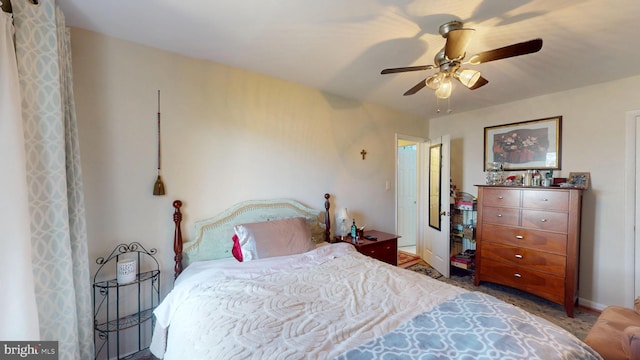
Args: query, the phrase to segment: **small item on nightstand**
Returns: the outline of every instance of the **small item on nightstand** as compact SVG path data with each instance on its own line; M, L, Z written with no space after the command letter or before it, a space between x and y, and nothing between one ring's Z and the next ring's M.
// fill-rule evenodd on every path
M355 223L355 219L353 219L353 222L351 228L351 236L353 241L355 242L357 239L358 231L357 227Z
M376 241L377 239L377 237L372 235L364 235L364 238L368 240Z

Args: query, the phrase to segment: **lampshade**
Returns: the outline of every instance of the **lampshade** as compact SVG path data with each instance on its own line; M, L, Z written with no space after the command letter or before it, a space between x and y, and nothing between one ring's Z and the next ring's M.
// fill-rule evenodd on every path
M449 98L451 94L452 86L451 80L449 76L445 76L442 80L437 90L436 88L435 94L437 98L441 99L445 99Z
M457 70L455 74L460 82L467 87L472 87L477 82L481 75L479 71L468 69L464 69L460 70L461 69Z
M336 216L336 217L339 221L341 220L345 220L345 221L349 219L349 214L348 216L347 208L340 208L337 213Z
M336 215L337 225L337 235L339 236L343 236L347 235L349 231L348 222L349 218L348 213L346 208L341 208L337 211Z

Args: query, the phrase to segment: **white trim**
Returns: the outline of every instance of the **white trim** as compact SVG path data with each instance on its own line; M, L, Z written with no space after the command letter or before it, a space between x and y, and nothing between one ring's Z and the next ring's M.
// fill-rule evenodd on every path
M633 300L640 295L640 275L640 262L635 261L640 255L640 238L636 235L635 228L640 219L638 219L640 202L637 198L640 194L636 193L636 185L640 178L638 172L636 159L638 158L638 143L640 127L640 110L626 112L625 161L625 212L624 246L626 255L624 259L624 274L632 274L632 287L624 289L624 306L633 307Z
M590 300L579 297L578 303L583 307L600 311L604 310L607 306L607 305L596 303Z

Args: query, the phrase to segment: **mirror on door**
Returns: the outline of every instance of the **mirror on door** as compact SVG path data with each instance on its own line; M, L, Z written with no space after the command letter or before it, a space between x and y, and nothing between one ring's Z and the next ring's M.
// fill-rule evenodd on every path
M429 226L437 230L441 230L441 220L440 211L441 205L440 201L441 183L441 144L430 146L429 151L429 165L430 169L429 174Z

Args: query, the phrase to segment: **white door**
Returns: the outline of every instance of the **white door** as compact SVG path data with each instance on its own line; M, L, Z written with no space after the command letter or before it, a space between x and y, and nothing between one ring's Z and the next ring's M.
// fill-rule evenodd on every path
M397 175L398 179L397 192L398 196L397 205L397 234L401 236L398 240L398 247L416 246L417 222L417 143L398 145L397 150Z
M424 233L422 252L423 259L446 277L450 277L450 136L446 135L429 141L422 147L425 161L422 192L422 205L421 228ZM438 170L440 174L437 176Z

